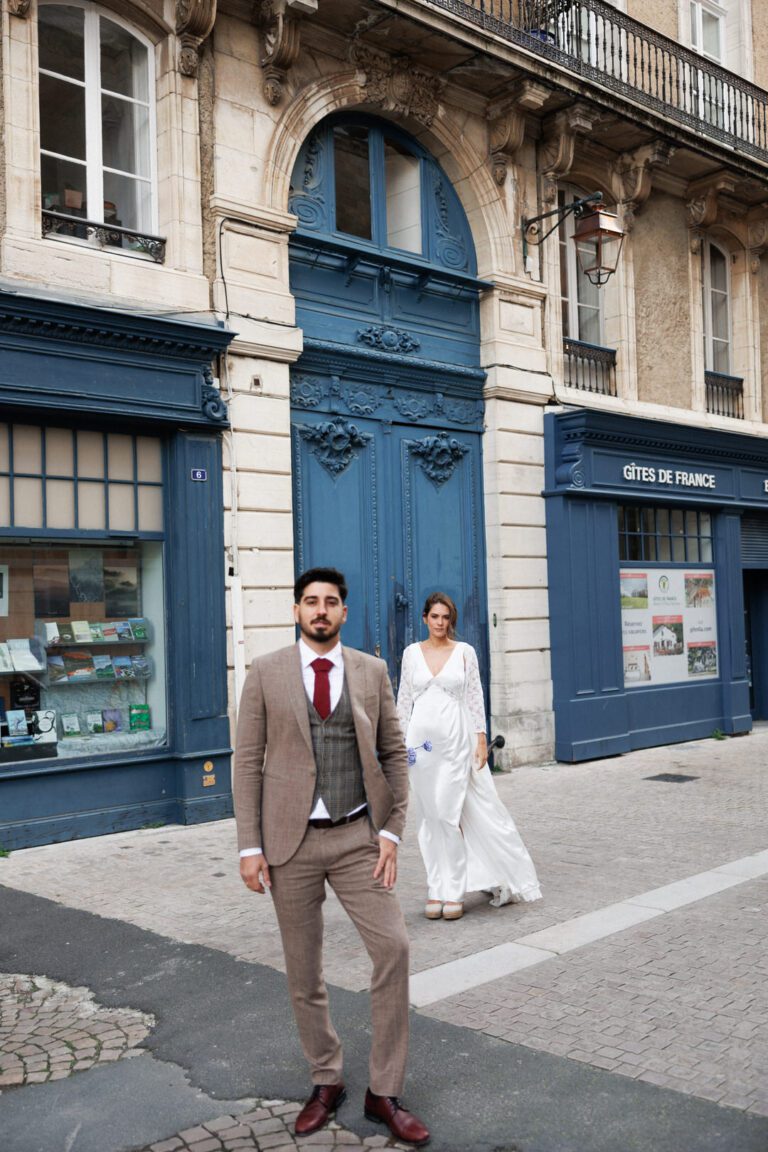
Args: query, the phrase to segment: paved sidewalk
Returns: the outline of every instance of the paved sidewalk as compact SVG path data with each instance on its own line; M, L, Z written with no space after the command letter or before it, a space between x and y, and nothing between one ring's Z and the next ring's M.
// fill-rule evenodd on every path
M496 782L537 863L545 898L537 904L491 909L480 893L469 897L465 918L453 924L423 919L424 873L412 833L402 849L400 891L412 939L412 971L423 974L463 957L478 970L470 988L419 1008L420 1017L508 1044L511 1052L528 1050L602 1073L613 1091L623 1082L671 1089L671 1098L719 1102L718 1114L768 1117L768 871L758 854L768 849L767 804L768 729L760 728L750 736L726 741L705 740L585 764L521 768ZM247 892L238 880L232 821L192 828L168 827L22 851L0 861L0 884L148 930L179 943L204 946L248 963L282 971L282 956L270 901ZM483 968L488 951L551 929L555 940L567 921L594 912L610 921L605 936L491 982ZM748 857L758 862L726 890L691 899L630 928L610 924L613 906L683 880L720 869ZM331 895L327 904L326 975L329 982L354 994L367 987L368 966L349 922ZM687 783L651 779L664 774L693 776Z

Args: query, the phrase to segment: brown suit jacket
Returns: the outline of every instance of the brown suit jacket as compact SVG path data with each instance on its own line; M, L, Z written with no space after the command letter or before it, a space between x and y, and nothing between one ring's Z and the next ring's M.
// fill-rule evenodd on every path
M242 694L237 725L233 791L239 848L262 847L269 865L280 865L291 859L304 837L312 808L316 771L298 644L258 658L252 664ZM385 663L379 659L353 649L343 648L344 672L351 703L369 810L375 827L402 837L408 796L407 756Z

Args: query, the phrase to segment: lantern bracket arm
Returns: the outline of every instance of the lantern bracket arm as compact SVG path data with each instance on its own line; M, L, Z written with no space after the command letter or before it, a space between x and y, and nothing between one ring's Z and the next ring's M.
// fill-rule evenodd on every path
M522 217L521 224L523 247L523 258L527 258L527 248L529 243L538 246L559 227L560 223L571 215L581 217L588 208L601 203L603 199L603 195L599 190L588 196L550 210L534 217ZM551 227L541 235L536 226L542 221L552 217L557 217Z

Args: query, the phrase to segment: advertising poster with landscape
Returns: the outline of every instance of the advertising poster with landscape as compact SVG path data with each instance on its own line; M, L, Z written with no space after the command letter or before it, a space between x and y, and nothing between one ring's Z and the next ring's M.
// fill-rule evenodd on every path
M625 687L630 687L714 678L718 676L718 662L714 571L708 570L686 571L682 568L623 568L620 572L624 678Z

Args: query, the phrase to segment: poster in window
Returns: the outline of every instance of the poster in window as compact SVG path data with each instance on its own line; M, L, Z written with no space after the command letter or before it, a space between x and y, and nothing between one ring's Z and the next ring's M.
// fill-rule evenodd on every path
M102 553L97 549L84 549L69 551L69 570L70 600L74 603L99 603L104 601L104 579Z
M717 639L714 572L710 569L687 572L682 568L628 569L620 571L620 597L622 620L624 683L626 687L712 679L718 676Z
M138 570L135 565L110 565L104 568L104 584L105 614L108 618L127 617L138 617L140 612L139 601Z
M45 620L51 617L68 617L70 610L70 581L69 570L66 564L34 564L33 569L34 609L36 618Z

